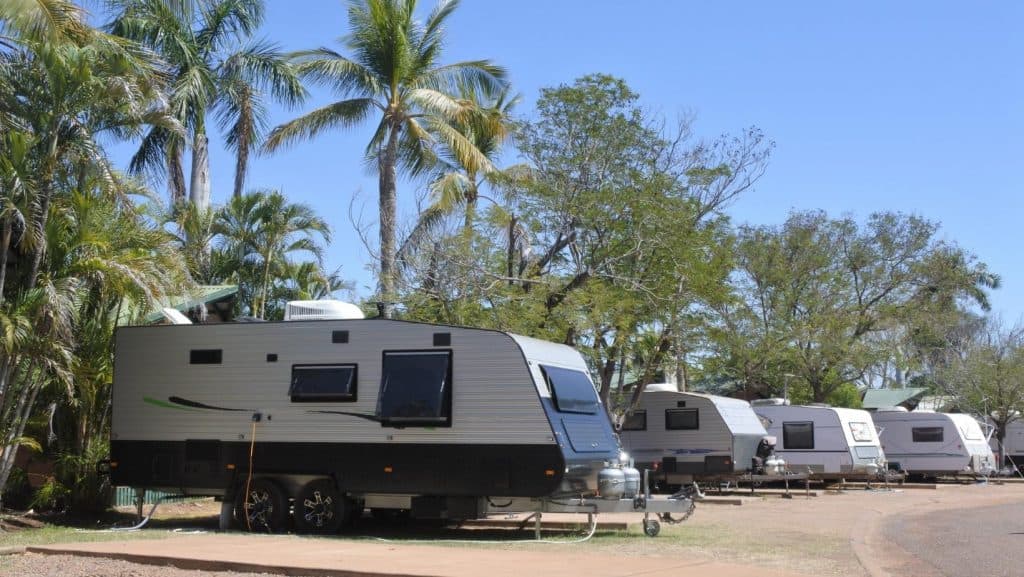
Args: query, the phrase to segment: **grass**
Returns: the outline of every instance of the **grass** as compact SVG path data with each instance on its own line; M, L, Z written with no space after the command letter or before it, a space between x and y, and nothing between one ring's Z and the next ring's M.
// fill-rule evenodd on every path
M115 541L141 539L153 539L166 536L166 531L160 530L150 530L127 532L110 532L99 530L87 530L74 527L50 525L42 528L21 530L0 534L0 546L31 546L86 542Z

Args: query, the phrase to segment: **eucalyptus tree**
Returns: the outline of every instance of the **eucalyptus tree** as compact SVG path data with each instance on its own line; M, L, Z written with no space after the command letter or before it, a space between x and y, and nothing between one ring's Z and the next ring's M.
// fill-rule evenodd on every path
M458 5L457 0L443 0L422 23L416 17L417 0L350 0L348 9L349 33L343 40L350 57L326 47L300 52L295 57L301 77L335 91L341 99L305 114L274 129L267 140L266 149L273 150L302 139L312 139L333 128L351 129L374 116L379 120L366 149L366 158L376 164L379 177L379 292L381 300L390 301L396 297L397 271L395 267L396 249L397 179L399 167L413 175L422 174L432 166L436 154L432 147L438 143L481 168L489 166L489 161L454 124L475 114L474 102L458 98L463 88L487 94L496 94L503 86L504 70L486 60L465 61L444 65L440 63L445 40L446 22Z
M261 144L267 124L266 97L291 106L305 98L305 92L292 67L274 43L252 38L265 17L263 0L111 0L116 16L107 28L115 34L135 40L152 49L166 61L170 106L179 122L187 128L186 136L157 126L146 135L131 162L131 170L166 177L172 204L179 204L187 198L183 162L186 147L191 149L191 173L187 190L190 201L203 209L210 209L210 161L208 151L208 122L212 115L224 133L225 143L236 155L234 197L242 194L250 154Z
M893 356L889 342L876 336L897 327L915 330L969 304L987 307L985 282L998 282L981 263L963 249L937 239L938 224L922 218L893 213L876 213L862 225L850 218L831 219L822 211L794 212L782 226L742 226L737 245L737 268L733 276L738 298L719 308L718 354L734 377L769 395L785 378L806 400L825 401L836 395L846 395L871 367ZM936 271L937 262L950 270Z

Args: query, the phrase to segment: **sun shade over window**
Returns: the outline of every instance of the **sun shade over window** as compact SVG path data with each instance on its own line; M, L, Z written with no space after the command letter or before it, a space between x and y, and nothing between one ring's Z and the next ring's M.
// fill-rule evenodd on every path
M451 425L451 351L399 351L401 352L384 352L381 387L377 405L377 415L383 426L434 426L446 427Z
M943 427L916 427L912 429L912 436L913 442L943 442L944 440Z
M783 424L783 441L784 449L814 449L814 429L813 422L788 422Z
M647 415L646 410L639 410L627 415L624 419L621 430L624 431L643 431L647 430Z
M350 402L356 400L356 375L357 367L353 363L344 365L297 365L292 367L292 377L289 392L292 402Z
M550 390L557 410L564 413L596 414L601 406L595 389L588 376L581 371L543 365L541 367Z

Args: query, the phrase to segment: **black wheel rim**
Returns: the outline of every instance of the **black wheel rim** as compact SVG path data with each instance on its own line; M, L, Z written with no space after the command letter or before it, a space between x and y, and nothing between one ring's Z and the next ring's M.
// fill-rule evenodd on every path
M244 502L244 510L248 525L248 529L264 528L270 531L271 527L271 521L274 511L274 506L272 496L269 490L256 488L249 491Z
M329 494L325 494L319 490L314 490L312 493L306 496L303 501L303 519L308 526L318 528L323 528L329 526L334 522L335 516L335 500L333 496Z

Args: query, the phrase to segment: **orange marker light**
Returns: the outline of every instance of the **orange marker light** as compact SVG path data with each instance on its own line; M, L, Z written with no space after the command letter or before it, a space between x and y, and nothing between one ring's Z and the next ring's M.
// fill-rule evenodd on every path
M393 472L393 468L390 466L385 466L384 468L384 472L387 473L391 473Z
M227 464L226 467L227 470L234 470L236 467L236 465L234 464Z
M545 471L545 475L549 477L553 477L555 475L555 471L550 469L546 470Z

